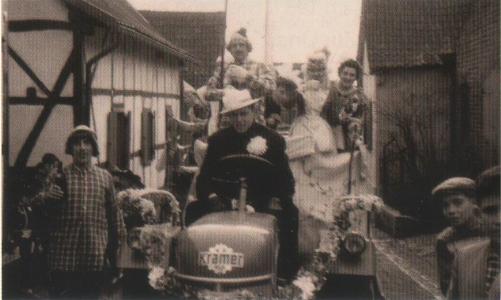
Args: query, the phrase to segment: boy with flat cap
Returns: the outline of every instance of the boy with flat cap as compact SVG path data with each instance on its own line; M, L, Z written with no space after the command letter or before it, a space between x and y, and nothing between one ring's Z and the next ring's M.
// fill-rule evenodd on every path
M432 192L432 196L440 202L445 217L450 225L437 235L436 242L437 263L440 287L443 294L445 294L449 286L451 267L456 249L472 239L478 239L480 235L480 213L475 201L475 183L472 179L464 177L454 177L446 180L435 187Z
M482 226L489 239L473 242L465 246L458 249L452 268L450 285L447 295L447 299L500 299L499 253L500 249L500 167L496 166L485 171L476 179L476 190L478 205L481 211L483 218L483 222Z

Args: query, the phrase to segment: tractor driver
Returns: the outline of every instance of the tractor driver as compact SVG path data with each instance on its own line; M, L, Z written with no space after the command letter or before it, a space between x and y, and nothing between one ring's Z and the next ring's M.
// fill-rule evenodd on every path
M294 193L294 180L285 151L285 142L284 138L272 130L256 122L258 99L253 99L248 90L238 90L231 87L224 90L223 103L223 109L221 113L229 117L231 125L213 134L208 140L208 148L197 179L196 189L198 200L187 207L187 225L207 213L228 209L228 205L220 196L216 195L214 187L211 183L211 179L214 175L218 167L218 162L221 158L234 154L250 154L261 157L271 162L276 168L278 175L273 186L273 191L259 191L260 194L273 195L277 197L258 198L252 204L256 212L268 213L274 215L278 221L280 247L278 273L279 277L288 280L292 279L297 271L298 227L298 211L292 201L292 197ZM249 199L252 200L252 191L249 189Z

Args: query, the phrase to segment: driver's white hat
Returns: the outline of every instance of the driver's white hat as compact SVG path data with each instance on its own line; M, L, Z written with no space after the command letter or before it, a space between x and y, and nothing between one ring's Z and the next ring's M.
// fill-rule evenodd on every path
M231 87L224 89L223 104L223 109L220 114L224 114L238 110L254 104L261 100L260 98L253 99L249 91L245 89L243 90L239 90Z

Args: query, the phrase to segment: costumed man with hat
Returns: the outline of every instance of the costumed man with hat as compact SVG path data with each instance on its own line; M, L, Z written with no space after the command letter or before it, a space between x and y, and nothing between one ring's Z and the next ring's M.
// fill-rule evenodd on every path
M230 85L238 89L248 88L254 98L263 96L266 94L270 94L276 87L275 79L276 75L272 68L262 63L258 63L248 58L249 54L252 50L252 45L247 37L247 33L245 28L241 28L231 36L230 40L226 47L227 50L232 54L233 58L227 66L225 66L224 75L224 86ZM219 79L220 73L215 73L214 75L218 81Z
M278 272L280 277L291 280L297 270L298 228L298 211L292 201L292 197L294 193L294 180L285 151L285 142L284 138L272 130L256 122L256 104L261 99L253 99L249 91L229 88L224 90L222 114L228 116L231 126L220 130L209 137L207 151L196 182L197 201L190 204L186 219L188 224L205 214L216 211L231 209L231 201L218 194L212 180L217 172L220 159L229 155L242 154L249 154L266 159L274 165L275 176L272 184L267 185L254 189L249 185L247 196L248 202L256 212L260 212L273 214L278 220L280 247ZM255 170L246 170L251 174Z
M213 75L208 81L206 94L209 99L215 95L222 95L217 88L221 81L221 76L223 76L223 88L230 86L240 90L245 89L249 90L253 98L265 97L266 101L260 103L257 119L259 123L264 124L268 121L272 122L273 127L276 122L277 112L276 110L277 106L270 103L272 101L271 94L276 87L276 73L273 68L265 64L257 62L249 58L249 54L252 50L252 45L247 36L247 32L245 28L241 28L237 32L233 33L226 47L231 54L231 58L226 58L222 75L221 72L221 67L217 66ZM273 112L268 108L273 107ZM268 120L265 120L265 114ZM273 118L269 117L274 114Z
M439 201L444 215L447 221L450 225L437 235L436 242L437 264L441 291L445 295L449 286L451 272L451 268L455 253L458 248L474 240L479 240L481 235L480 218L480 211L477 205L475 193L475 184L474 180L464 177L454 177L446 180L435 187L432 191L433 198Z
M447 295L447 299L500 299L500 291L501 279L499 274L500 264L500 224L501 220L500 205L500 167L496 166L485 171L480 174L476 181L476 191L478 206L483 217L482 224L482 229L487 235L488 239L472 242L458 249L452 266L451 281Z
M93 165L92 156L98 156L99 152L95 131L84 125L79 125L73 129L67 140L65 152L72 156L72 163L63 169L65 189L55 185L47 194L46 202L52 205L52 212L50 229L48 259L51 281L51 286L49 291L51 298L74 298L97 299L105 281L105 270L116 271L116 254L118 250L118 244L124 233L123 218L116 202L112 176L105 170Z

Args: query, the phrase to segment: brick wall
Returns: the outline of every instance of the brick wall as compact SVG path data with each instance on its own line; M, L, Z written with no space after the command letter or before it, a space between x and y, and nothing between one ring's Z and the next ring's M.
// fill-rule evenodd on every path
M478 0L471 3L466 19L463 23L458 39L456 53L457 63L458 85L463 87L463 95L461 100L469 109L469 124L464 124L463 128L469 128L472 147L470 151L477 154L479 163L478 169L482 169L491 165L499 164L499 112L500 108L499 99L499 78L500 66L499 62L500 52L500 24L499 17L500 5L498 0Z
M438 178L436 179L430 178L431 184L445 175L429 169L448 160L450 153L450 135L449 108L450 96L453 89L450 71L444 67L428 67L424 68L393 69L377 73L376 109L377 117L377 149L380 167L379 174L385 200L398 207L406 206L411 209L411 199L402 199L402 193L411 186L419 184L415 179L415 175L400 154L407 154L408 149L403 141L403 132L398 128L405 122L412 122L411 126L412 134L415 139L417 150L422 156L422 161L417 163L422 173L430 173ZM395 142L389 144L393 138L397 138ZM434 158L438 164L431 163ZM399 149L404 151L399 154Z

